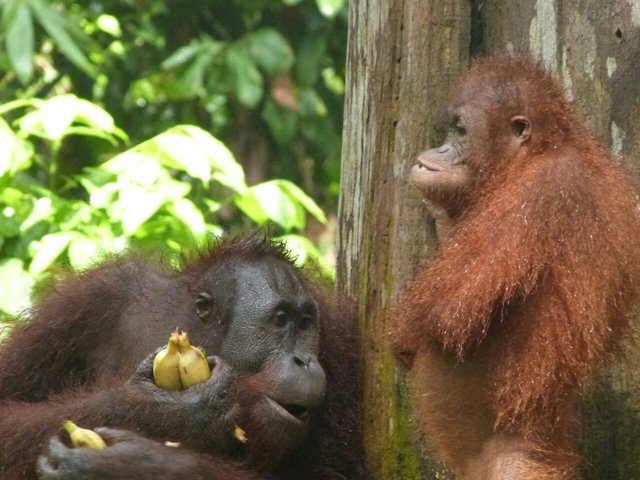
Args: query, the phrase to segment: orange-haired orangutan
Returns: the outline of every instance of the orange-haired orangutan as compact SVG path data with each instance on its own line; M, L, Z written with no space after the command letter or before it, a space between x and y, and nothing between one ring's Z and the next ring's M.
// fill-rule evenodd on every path
M409 286L393 313L393 343L396 356L412 370L420 426L442 459L463 480L569 480L577 477L579 459L574 444L577 423L576 401L581 389L629 332L629 318L640 287L640 220L634 192L622 169L577 121L556 80L529 59L493 58L475 64L456 87L450 113L455 135L449 143L421 154L411 173L412 183L423 192L428 209L436 221L441 250Z

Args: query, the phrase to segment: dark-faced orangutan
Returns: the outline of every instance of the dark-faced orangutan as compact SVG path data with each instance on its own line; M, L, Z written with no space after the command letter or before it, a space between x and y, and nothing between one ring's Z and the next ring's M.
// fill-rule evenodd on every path
M35 304L23 326L16 328L0 349L0 479L85 480L174 480L179 478L217 480L362 478L360 466L358 349L354 323L333 314L320 283L296 268L281 247L250 234L224 242L185 260L179 269L157 264L142 256L129 254L109 260L80 274L58 281ZM181 391L167 391L155 385L152 370L154 351L167 342L168 334L178 326L186 330L193 341L206 349L213 371L209 380ZM70 448L67 435L60 428L66 418L86 428L96 428L109 445L104 449ZM245 431L246 443L239 442L236 425ZM166 446L166 441L179 443L180 447Z
M441 249L409 286L393 312L392 340L397 358L410 368L415 387L416 413L422 429L446 465L463 480L575 480L580 460L574 447L577 426L576 401L581 390L608 357L620 349L640 287L640 220L634 190L620 167L577 120L557 81L529 59L495 58L477 62L457 85L449 112L454 135L449 143L421 154L411 172L412 183L422 191L429 212L435 218Z

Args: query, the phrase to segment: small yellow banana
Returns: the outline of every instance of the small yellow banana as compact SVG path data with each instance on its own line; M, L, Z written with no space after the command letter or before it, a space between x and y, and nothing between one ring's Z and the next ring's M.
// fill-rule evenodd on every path
M211 371L205 354L202 350L192 346L186 332L182 332L179 337L180 352L179 365L179 373L183 388L188 388L193 385L203 382L211 376Z
M248 439L244 430L240 427L236 425L234 431L234 437L239 441L242 443L246 443Z
M74 447L80 447L98 449L102 449L107 448L105 441L95 432L89 429L81 428L71 421L65 421L63 424L63 428L68 432L71 442Z
M158 353L154 359L153 371L155 380L157 385L168 390L179 390L206 381L212 374L204 351L191 345L187 332L177 329L170 336L167 347ZM243 429L236 425L234 431L234 436L240 443L247 443L247 438ZM170 442L166 442L170 446L180 446ZM178 373L177 379L175 375L176 369Z
M153 366L153 374L155 382L158 386L164 389L173 391L178 390L182 390L183 386L181 380L179 368L180 352L179 346L180 332L177 330L170 334L167 346L154 357Z

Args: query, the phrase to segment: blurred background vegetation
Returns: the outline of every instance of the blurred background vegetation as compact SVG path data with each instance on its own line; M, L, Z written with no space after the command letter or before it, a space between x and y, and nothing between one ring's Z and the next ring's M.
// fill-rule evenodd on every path
M120 251L130 246L167 253L195 245L212 235L267 225L304 261L309 255L332 257L332 221L337 204L346 46L347 0L0 0L0 318L26 307L32 287L47 279L54 264L82 268L106 252Z

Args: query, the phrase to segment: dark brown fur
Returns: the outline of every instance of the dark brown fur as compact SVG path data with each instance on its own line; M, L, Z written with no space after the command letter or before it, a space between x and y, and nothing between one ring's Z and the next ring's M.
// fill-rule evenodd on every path
M477 62L462 79L455 90L453 108L462 106L482 114L482 120L470 125L464 148L473 179L460 196L462 207L453 218L453 234L437 257L429 263L407 289L394 314L393 344L397 353L416 355L412 373L416 387L417 412L424 430L448 465L464 479L566 480L575 478L578 458L575 452L576 399L580 391L629 332L629 318L640 287L640 223L635 194L626 175L604 148L595 141L577 121L556 80L528 59L498 58ZM531 136L513 156L505 153L503 145L509 137L509 118L524 114L531 120Z

